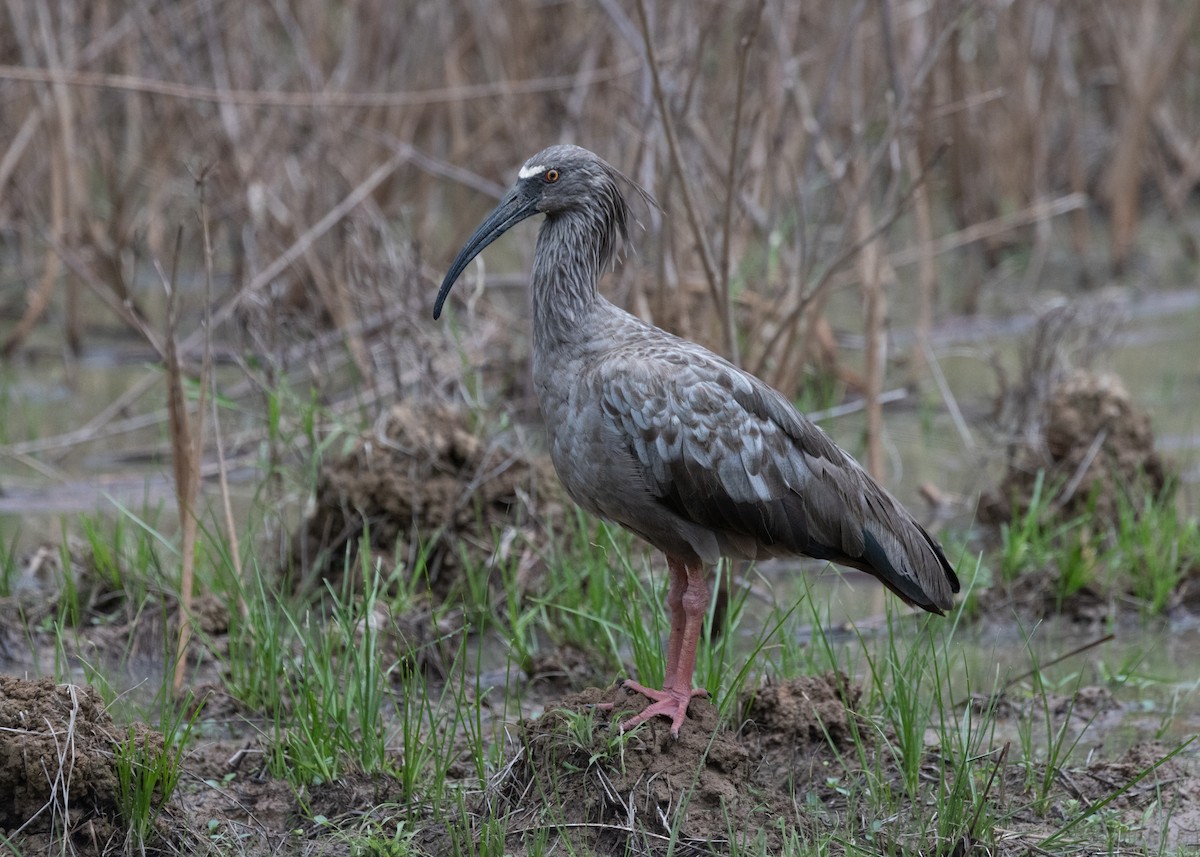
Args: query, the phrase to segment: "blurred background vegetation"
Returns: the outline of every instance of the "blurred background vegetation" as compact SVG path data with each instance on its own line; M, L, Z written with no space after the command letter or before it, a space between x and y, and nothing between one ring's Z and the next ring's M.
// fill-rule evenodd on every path
M223 392L270 389L283 374L303 375L321 400L363 409L404 396L501 396L518 417L533 416L525 371L524 278L534 233L493 249L454 294L471 318L434 326L428 312L443 266L528 155L553 142L572 141L595 150L651 192L662 208L642 206L630 256L605 287L610 298L662 326L709 344L796 398L809 389L866 394L869 436L877 436L883 383L926 380L931 331L974 315L960 336L969 339L1056 296L1082 301L1115 286L1124 300L1145 290L1193 288L1196 255L1195 187L1200 178L1200 4L1175 0L980 0L857 0L652 2L224 0L97 2L7 0L0 9L0 351L10 368L40 362L70 389L88 385L78 360L101 353L135 364L166 359L165 290L180 302L179 354L184 376L198 374L205 340L219 366L237 366L239 383ZM9 425L6 452L36 469L115 420L163 403L159 380L142 378L105 389L70 425ZM867 444L871 467L881 469L879 444Z

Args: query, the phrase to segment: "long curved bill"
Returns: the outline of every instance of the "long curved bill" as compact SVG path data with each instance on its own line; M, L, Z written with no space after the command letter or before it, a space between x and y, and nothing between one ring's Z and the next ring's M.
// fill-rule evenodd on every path
M433 316L435 320L439 318L445 301L453 285L462 272L479 253L515 224L537 213L535 198L522 194L519 187L514 187L485 219L468 240L455 259L441 285L434 305Z

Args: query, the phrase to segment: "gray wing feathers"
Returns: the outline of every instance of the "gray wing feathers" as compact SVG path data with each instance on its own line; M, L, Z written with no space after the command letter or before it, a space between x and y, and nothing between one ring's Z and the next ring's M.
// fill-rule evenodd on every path
M939 612L948 607L959 584L940 548L898 502L817 427L799 415L779 393L707 352L697 350L688 364L680 364L674 351L670 374L651 354L621 359L614 355L593 379L610 430L637 461L648 491L675 514L742 544L754 543L766 554L800 553L849 565L873 573L905 601Z

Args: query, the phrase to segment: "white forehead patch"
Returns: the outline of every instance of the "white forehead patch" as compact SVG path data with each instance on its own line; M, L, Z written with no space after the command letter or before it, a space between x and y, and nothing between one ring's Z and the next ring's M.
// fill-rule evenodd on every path
M541 174L546 169L546 165L540 165L523 166L518 173L518 178L522 180L528 179Z

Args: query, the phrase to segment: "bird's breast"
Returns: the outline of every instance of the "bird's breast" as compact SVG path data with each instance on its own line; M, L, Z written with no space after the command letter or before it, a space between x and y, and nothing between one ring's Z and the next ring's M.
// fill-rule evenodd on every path
M622 523L627 510L636 505L638 497L646 494L646 486L627 448L620 442L604 419L599 400L587 383L586 361L576 361L569 356L560 355L555 359L535 361L534 386L547 432L550 455L560 480L574 501L588 512Z

